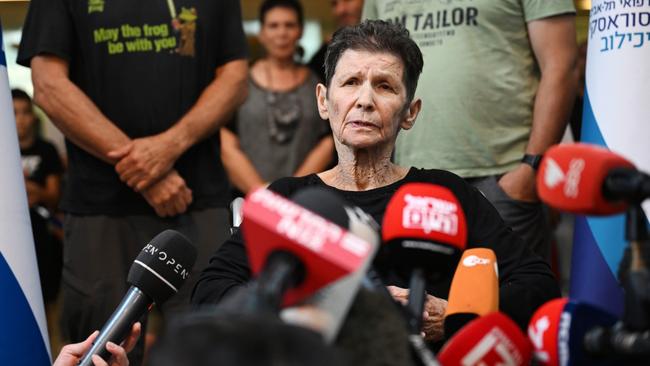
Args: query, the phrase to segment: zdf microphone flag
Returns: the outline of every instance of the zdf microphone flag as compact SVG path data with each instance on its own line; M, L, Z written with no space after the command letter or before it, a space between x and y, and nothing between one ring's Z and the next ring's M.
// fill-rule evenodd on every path
M4 365L33 365L38 366L51 364L47 330L35 252L20 158L16 127L9 87L4 48L0 48L0 171L2 175L2 184L0 184L0 232L2 236L0 243L0 362ZM0 45L3 45L0 25Z
M650 157L647 140L650 135L650 120L648 116L647 101L650 96L650 70L647 66L650 62L650 3L643 1L621 1L593 0L590 14L583 123L581 135L582 141L606 147L628 159L641 171L650 171ZM592 304L619 316L623 309L623 293L618 284L616 274L626 245L624 230L624 214L610 217L576 217L570 291L570 299ZM650 200L644 204L646 214L650 214Z

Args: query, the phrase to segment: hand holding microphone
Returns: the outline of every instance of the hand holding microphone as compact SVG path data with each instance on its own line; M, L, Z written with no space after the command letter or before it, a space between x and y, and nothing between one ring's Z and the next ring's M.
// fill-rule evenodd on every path
M159 306L178 292L178 288L182 285L189 275L196 259L197 253L193 245L181 234L173 230L166 230L154 237L142 250L135 260L129 271L127 282L132 286L93 342L93 345L80 361L78 365L87 366L93 365L93 356L98 355L105 360L109 358L110 354L106 349L106 344L110 342L118 344L124 340L132 326L138 320L155 304Z
M129 361L127 355L134 347L141 333L141 324L137 321L132 327L131 332L121 345L116 344L111 342L107 343L106 348L111 355L110 364L97 355L92 356L93 365L98 366L129 366ZM88 351L99 334L99 331L95 331L85 340L81 342L67 345L62 348L52 366L75 366L83 355Z

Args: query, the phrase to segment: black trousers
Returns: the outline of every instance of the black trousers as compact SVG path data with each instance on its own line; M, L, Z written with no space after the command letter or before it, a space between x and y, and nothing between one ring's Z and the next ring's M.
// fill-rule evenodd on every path
M195 210L173 218L162 218L152 215L111 216L97 215L87 216L67 215L64 224L64 258L62 286L63 299L61 321L63 336L67 341L74 343L84 340L95 330L99 330L108 319L123 297L128 289L126 278L133 261L144 245L160 232L167 229L174 229L186 235L197 248L198 256L191 275L176 295L163 304L162 311L165 318L172 312L180 311L189 306L189 300L194 284L198 278L198 274L207 264L210 257L229 235L228 211L224 208L211 208L203 210ZM137 345L129 355L130 365L140 365L142 361L145 329L143 324L143 332Z

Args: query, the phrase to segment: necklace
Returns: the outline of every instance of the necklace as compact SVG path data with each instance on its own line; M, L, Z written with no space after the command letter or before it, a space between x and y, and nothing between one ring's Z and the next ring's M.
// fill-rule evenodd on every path
M272 74L269 65L265 64L265 69L268 85L266 89L267 117L270 137L279 144L284 144L289 142L293 138L298 122L301 117L301 112L299 100L297 94L298 85L297 85L298 74L297 76L298 69L294 66L293 79L294 85L289 91L281 92L273 90Z

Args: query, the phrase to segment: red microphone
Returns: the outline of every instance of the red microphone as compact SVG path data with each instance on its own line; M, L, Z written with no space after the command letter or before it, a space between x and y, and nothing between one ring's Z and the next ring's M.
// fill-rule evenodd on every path
M535 313L529 322L528 335L534 348L534 357L539 364L544 365L559 365L558 333L562 311L568 302L568 298L559 298L550 301L541 306Z
M466 245L467 236L465 216L457 199L448 188L426 183L410 183L402 186L393 196L387 206L383 220L382 237L385 244L382 249L382 259L386 261L380 266L395 271L399 276L410 275L410 279L408 308L410 315L409 323L413 334L419 334L421 329L426 285L427 281L435 281L439 276L448 275L453 269Z
M501 312L495 312L474 320L460 330L446 343L438 354L439 362L446 366L491 366L504 365L513 366L529 364L532 354L532 348L528 340L515 323Z
M554 146L546 152L541 164L537 179L538 192L541 199L554 208L573 213L595 215L606 215L619 213L625 211L631 202L640 202L650 195L650 179L647 174L637 171L632 163L624 158L604 148L586 144L564 144Z
M590 353L586 348L589 332L597 328L610 327L616 322L616 318L610 314L588 304L578 303L565 298L552 300L541 306L535 313L529 322L528 335L534 348L534 357L540 365L551 366L591 365L598 366L614 365L615 358L609 358Z
M274 311L278 311L281 304L288 306L308 297L325 286L352 273L365 264L374 253L374 246L367 241L349 232L341 226L349 222L343 200L330 191L320 190L310 190L304 194L309 201L320 202L333 217L327 219L267 189L259 189L249 194L243 205L243 216L242 229L251 270L254 276L258 277L259 294L263 298L260 306L269 308Z

